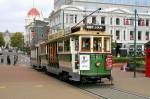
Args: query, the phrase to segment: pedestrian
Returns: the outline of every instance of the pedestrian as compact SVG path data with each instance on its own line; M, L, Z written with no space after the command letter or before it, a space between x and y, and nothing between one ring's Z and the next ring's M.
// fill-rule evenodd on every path
M14 55L14 66L16 64L18 60L18 56L16 55Z
M8 54L7 59L7 64L10 65L11 64L10 60L10 56Z
M1 58L1 63L3 63L3 58Z

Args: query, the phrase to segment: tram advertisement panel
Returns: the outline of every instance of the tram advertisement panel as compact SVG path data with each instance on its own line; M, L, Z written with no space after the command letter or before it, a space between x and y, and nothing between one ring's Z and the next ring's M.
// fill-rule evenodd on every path
M80 70L90 70L90 55L80 55Z

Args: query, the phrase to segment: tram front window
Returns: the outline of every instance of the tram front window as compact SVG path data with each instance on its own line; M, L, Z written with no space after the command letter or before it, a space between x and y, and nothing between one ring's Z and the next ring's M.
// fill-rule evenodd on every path
M102 44L102 39L100 38L94 38L93 43L93 45L94 51L99 52L97 51L101 52L102 50L101 46L102 48L101 42Z
M110 52L111 48L110 47L111 42L110 44L110 38L109 37L105 37L104 40L104 52Z
M82 38L82 51L90 51L90 38Z

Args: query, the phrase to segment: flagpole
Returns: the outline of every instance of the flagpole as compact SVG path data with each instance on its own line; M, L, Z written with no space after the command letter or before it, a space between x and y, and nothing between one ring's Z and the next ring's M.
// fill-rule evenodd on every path
M33 9L35 6L34 2L36 1L33 0Z

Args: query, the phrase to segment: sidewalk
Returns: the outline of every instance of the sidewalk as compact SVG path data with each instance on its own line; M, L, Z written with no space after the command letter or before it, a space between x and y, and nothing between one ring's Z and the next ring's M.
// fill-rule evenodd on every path
M150 78L145 77L145 74L143 73L138 73L138 71L135 79L133 76L133 72L124 72L119 69L121 68L114 68L113 71L114 83L114 87L116 87L133 93L138 93L139 95L150 96Z

